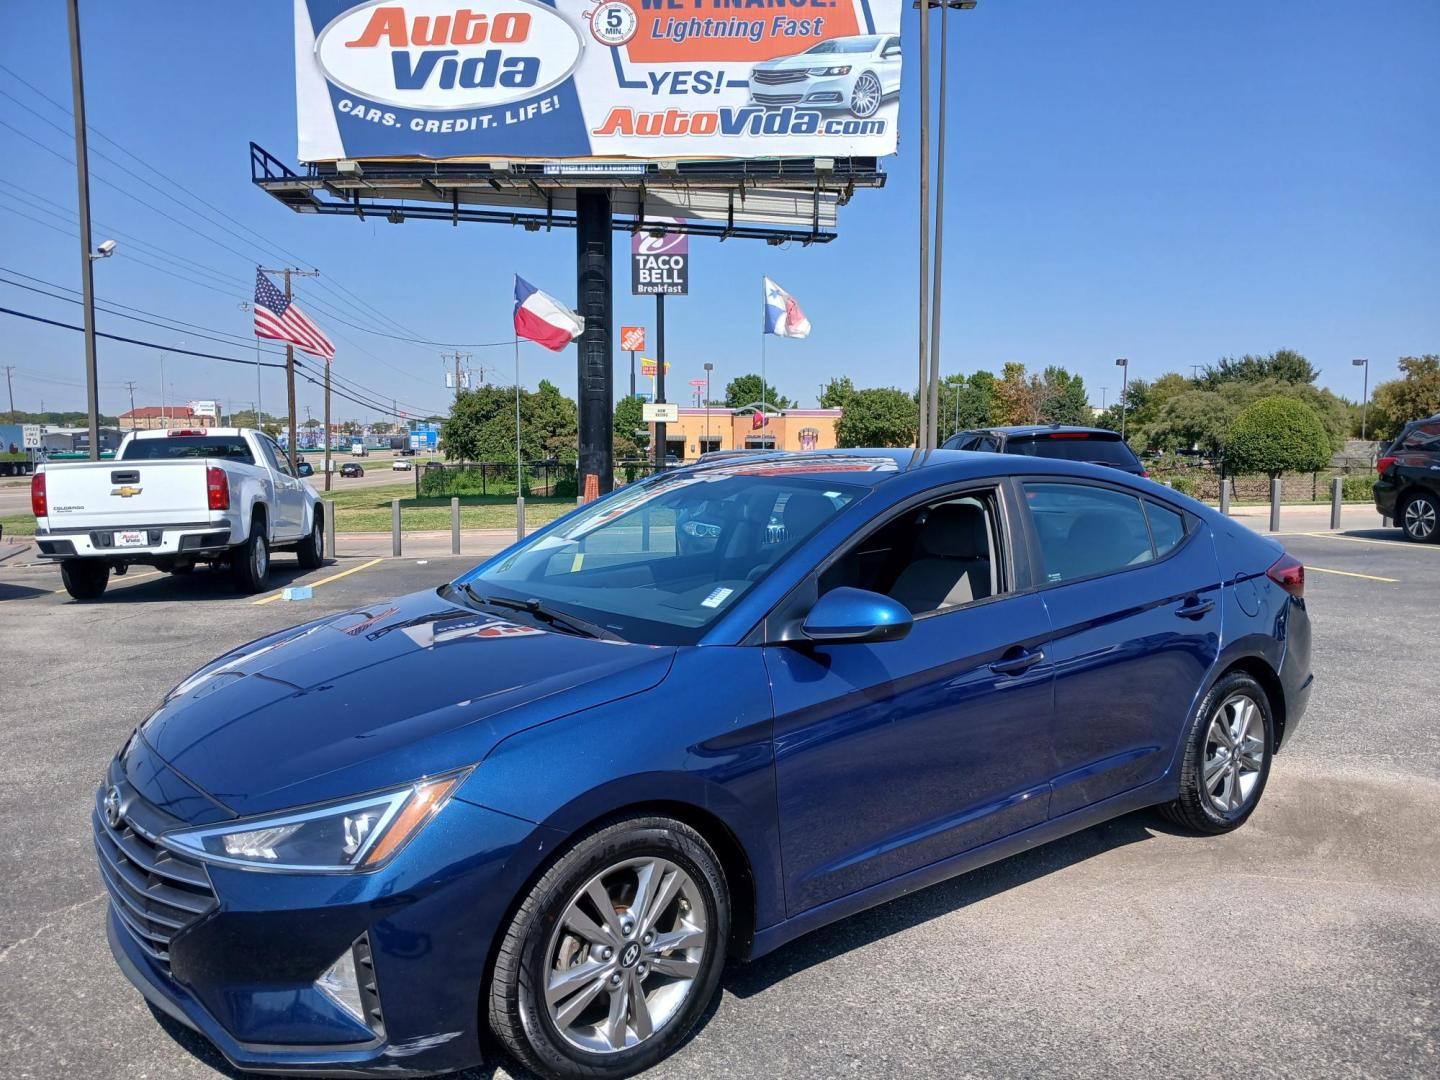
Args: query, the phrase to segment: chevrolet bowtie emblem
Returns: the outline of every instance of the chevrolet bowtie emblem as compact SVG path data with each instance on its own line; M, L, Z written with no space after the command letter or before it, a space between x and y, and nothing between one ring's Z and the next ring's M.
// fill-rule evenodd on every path
M140 494L143 488L126 485L112 488L111 494L124 498L128 498Z

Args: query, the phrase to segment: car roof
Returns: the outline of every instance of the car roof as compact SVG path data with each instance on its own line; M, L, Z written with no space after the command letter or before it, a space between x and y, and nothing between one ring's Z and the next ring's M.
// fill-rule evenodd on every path
M956 434L978 433L1001 434L1016 436L1057 433L1101 435L1107 437L1120 438L1119 433L1110 429L1072 425L1044 424L1034 425L1015 425L987 427L967 429Z

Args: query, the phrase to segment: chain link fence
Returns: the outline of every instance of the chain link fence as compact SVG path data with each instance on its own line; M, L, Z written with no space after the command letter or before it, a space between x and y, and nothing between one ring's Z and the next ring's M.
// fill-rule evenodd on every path
M451 463L425 462L418 465L415 472L416 498L444 498L474 496L516 496L517 471L514 463L501 462ZM551 460L525 463L519 469L524 497L577 498L580 494L577 464ZM614 468L614 486L619 487L649 476L656 470L652 461L618 461Z

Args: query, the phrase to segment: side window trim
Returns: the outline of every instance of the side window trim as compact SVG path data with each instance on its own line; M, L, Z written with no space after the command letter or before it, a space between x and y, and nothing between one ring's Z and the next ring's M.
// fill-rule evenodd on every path
M1025 474L1012 477L1013 494L1027 542L1031 570L1029 587L1015 592L1035 592L1090 581L1159 565L1169 560L1188 547L1200 530L1196 527L1198 521L1193 514L1160 498L1119 485L1087 477L1075 477L1038 474ZM1089 575L1052 582L1047 580L1043 553L1038 542L1038 531L1024 491L1026 483L1054 483L1097 488L1132 496L1141 502L1147 530L1150 536L1152 558L1144 563L1131 566L1123 566ZM1185 534L1181 541L1163 555L1155 557L1156 548L1153 534L1144 505L1148 501L1181 515Z

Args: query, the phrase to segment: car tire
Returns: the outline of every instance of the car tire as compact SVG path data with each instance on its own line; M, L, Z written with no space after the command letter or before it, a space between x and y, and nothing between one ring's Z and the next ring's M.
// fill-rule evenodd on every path
M852 90L849 104L851 113L858 118L865 119L873 116L878 112L883 100L883 88L878 77L866 70L857 78Z
M570 846L530 889L515 912L498 949L488 995L489 1024L506 1049L527 1068L543 1076L577 1080L617 1080L655 1065L682 1042L714 996L724 964L730 924L728 888L719 861L700 833L677 820L646 816L619 820L597 829ZM629 917L643 883L650 901L636 920ZM636 1010L630 996L637 990L644 1010ZM608 918L599 906L596 895L610 903ZM560 979L561 973L581 971L581 978Z
M1417 493L1407 498L1397 512L1397 521L1407 539L1415 542L1432 543L1440 539L1440 501L1434 496L1427 493Z
M232 575L237 588L248 595L259 592L265 589L269 574L270 554L261 521L257 519L252 522L250 533L245 542L234 549L231 558Z
M306 570L319 569L324 563L324 545L323 512L316 512L313 517L312 529L307 537L297 548L297 556L300 567Z
M1159 809L1171 821L1195 832L1214 835L1231 831L1243 825L1258 804L1267 782L1274 748L1274 719L1269 697L1253 676L1234 670L1221 678L1206 694L1190 723L1181 770L1179 798Z
M68 594L75 600L91 600L100 598L106 590L110 573L110 566L103 562L91 560L68 560L61 563L62 582Z

